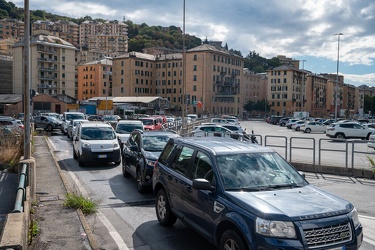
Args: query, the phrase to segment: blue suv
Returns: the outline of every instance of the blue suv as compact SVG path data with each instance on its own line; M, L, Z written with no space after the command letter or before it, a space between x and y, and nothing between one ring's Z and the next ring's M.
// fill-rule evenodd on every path
M171 138L155 164L153 179L153 190L156 197L156 213L159 223L164 226L171 226L179 219L200 233L220 249L255 249L259 250L284 249L329 249L352 250L360 248L363 238L362 227L359 221L357 211L350 202L310 185L298 171L273 150L262 146L225 138L190 138Z

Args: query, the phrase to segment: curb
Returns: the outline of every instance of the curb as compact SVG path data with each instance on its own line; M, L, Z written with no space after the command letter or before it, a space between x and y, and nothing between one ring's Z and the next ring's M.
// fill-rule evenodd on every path
M97 243L86 219L86 218L80 209L77 209L76 211L80 220L81 224L84 229L89 242L90 246L93 250L100 250L100 248ZM68 193L75 193L78 191L74 191L70 186L57 161L55 156L51 150L51 146L49 141L50 140L46 139L49 151L52 157L56 167L62 180L63 184L65 188Z

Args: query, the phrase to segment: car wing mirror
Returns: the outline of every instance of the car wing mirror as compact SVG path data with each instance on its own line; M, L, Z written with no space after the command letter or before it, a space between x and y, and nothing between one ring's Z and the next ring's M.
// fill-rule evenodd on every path
M206 190L213 191L214 189L214 188L208 180L201 178L197 179L195 179L194 178L193 183L192 187L197 190Z

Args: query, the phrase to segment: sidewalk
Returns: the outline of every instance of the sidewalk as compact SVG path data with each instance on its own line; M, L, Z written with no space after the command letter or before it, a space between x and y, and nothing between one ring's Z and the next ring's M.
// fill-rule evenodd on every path
M84 230L85 220L81 212L63 207L64 200L69 188L65 179L52 153L44 136L34 136L35 150L33 156L36 160L36 188L37 206L34 219L37 223L39 231L38 236L29 248L38 250L43 249L53 250L68 249L91 249L89 241L89 237Z

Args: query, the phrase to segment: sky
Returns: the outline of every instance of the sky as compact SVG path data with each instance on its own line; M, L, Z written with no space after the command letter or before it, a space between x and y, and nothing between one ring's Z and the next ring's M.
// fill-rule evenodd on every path
M344 75L345 83L357 86L364 85L375 86L375 0L219 0L208 0L204 1L192 0L66 0L30 0L30 10L44 10L51 13L76 18L87 16L109 20L130 20L136 24L145 23L150 26L175 26L183 28L185 23L185 33L204 39L212 41L222 41L223 45L228 44L228 48L240 51L244 57L252 50L261 56L269 59L278 55L283 55L300 61L300 68L316 73L330 73ZM19 7L24 7L24 0L12 0ZM183 17L185 13L185 22ZM344 35L335 35L340 33Z

